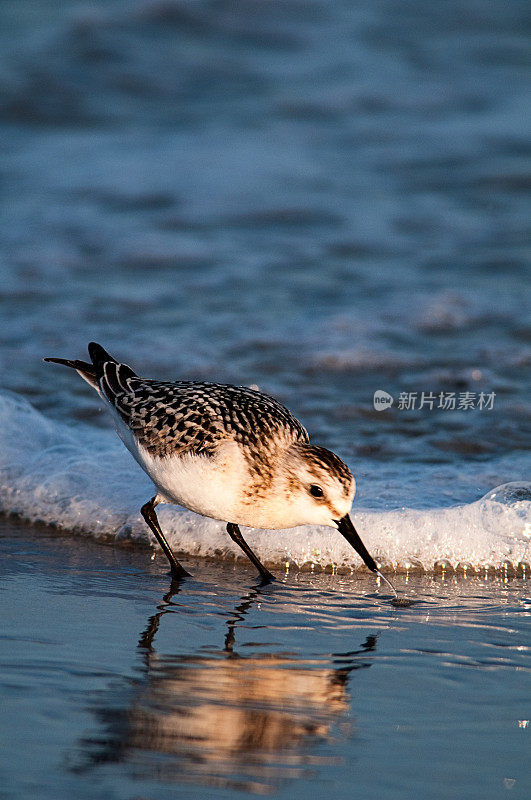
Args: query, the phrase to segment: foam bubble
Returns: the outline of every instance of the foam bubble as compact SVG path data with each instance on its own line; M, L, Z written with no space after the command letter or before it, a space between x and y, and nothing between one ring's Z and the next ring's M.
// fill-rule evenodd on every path
M151 481L135 464L119 440L110 432L79 425L72 427L46 418L18 395L0 392L0 509L5 513L17 514L30 522L43 522L61 529L102 539L150 542L151 537L139 513L140 506L154 493ZM415 509L406 507L390 511L354 510L353 517L356 527L367 547L384 568L400 571L412 569L500 569L530 564L531 514L531 483L511 482L494 488L476 502L447 508ZM283 531L245 531L245 537L262 560L271 565L344 569L365 569L359 558L335 529L323 527L307 526ZM204 518L174 506L164 506L158 510L160 522L171 545L180 553L228 558L242 555L226 534L224 523Z

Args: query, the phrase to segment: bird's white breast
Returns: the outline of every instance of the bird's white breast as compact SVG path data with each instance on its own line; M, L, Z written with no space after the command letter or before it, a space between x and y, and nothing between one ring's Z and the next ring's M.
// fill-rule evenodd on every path
M248 470L242 453L238 444L232 441L221 442L214 456L188 454L160 457L152 455L138 443L132 432L115 411L114 416L118 434L128 449L140 465L153 481L162 499L169 503L176 503L202 515L225 521L236 521L242 493L248 481Z
M229 442L220 446L219 451L215 456L201 456L190 454L175 457L155 458L146 453L142 453L143 465L161 493L168 502L174 502L202 515L225 521L235 520L238 514L239 499L248 474L237 443Z

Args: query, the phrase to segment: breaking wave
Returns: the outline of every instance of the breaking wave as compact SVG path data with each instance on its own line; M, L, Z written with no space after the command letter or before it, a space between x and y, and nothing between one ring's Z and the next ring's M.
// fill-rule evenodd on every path
M0 510L6 514L15 514L30 522L42 522L60 529L107 541L151 542L150 536L138 510L154 490L150 480L135 464L116 436L107 431L81 425L69 426L45 417L18 395L6 392L0 394ZM378 510L354 509L353 519L367 547L384 567L398 571L417 570L476 570L497 569L516 570L525 575L529 572L531 528L531 483L515 481L494 488L475 502L445 508ZM248 531L246 537L261 559L268 564L307 568L353 570L365 567L343 538L331 528L306 526L286 531L262 532ZM165 506L158 511L161 524L172 546L180 553L231 559L241 554L226 535L224 523L204 518L175 506Z

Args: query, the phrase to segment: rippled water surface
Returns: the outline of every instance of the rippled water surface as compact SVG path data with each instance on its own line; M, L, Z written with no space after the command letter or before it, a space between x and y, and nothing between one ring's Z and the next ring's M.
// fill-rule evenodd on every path
M2 524L2 633L0 639L4 796L12 798L148 798L248 796L273 792L280 797L316 797L471 798L527 797L529 770L529 593L525 580L403 578L398 587L417 603L409 609L394 609L370 577L287 575L271 587L257 588L248 567L198 561L193 564L195 578L172 588L159 559L146 569L144 553L115 549L39 530L38 538L22 524Z
M311 434L357 465L360 498L368 507L468 502L500 484L526 477L522 449L529 446L529 304L525 289L528 278L528 92L525 78L526 2L430 2L285 0L258 2L124 0L99 2L20 2L1 4L0 123L2 134L1 241L2 386L24 394L49 415L110 425L99 413L97 400L70 374L41 364L42 355L83 356L88 340L100 341L144 374L254 384L278 396L303 419ZM397 410L399 392L496 393L493 411ZM393 463L407 487L401 495L370 491L370 480ZM371 399L378 388L392 393L396 404L384 413L374 412ZM418 488L417 465L424 464L429 479ZM446 470L450 474L443 486L435 485Z

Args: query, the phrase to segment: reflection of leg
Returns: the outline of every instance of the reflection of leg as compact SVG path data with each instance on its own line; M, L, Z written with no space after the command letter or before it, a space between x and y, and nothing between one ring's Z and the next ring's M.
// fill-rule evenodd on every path
M236 656L233 649L235 641L235 628L237 623L243 621L247 613L255 601L261 596L260 588L257 587L241 598L241 602L235 609L233 617L227 621L228 632L225 638L225 651L233 656Z
M178 578L189 576L189 574L176 559L168 543L161 530L155 510L157 503L156 495L141 508L141 514L149 527L157 539L169 562L172 576Z
M172 598L181 590L182 582L178 579L172 579L169 591L163 597L163 602L157 608L157 613L150 617L146 628L140 637L138 647L148 652L148 656L153 650L153 641L159 627L160 622L160 618L170 610L172 605Z
M331 679L331 685L337 685L346 686L349 675L352 671L370 667L373 662L369 660L365 660L358 658L362 655L376 651L377 640L378 634L374 635L369 634L359 649L333 655L333 671Z
M227 523L227 530L232 540L237 543L251 561L259 571L262 577L264 582L269 582L274 580L274 576L267 570L244 540L239 528L237 524L231 523Z

